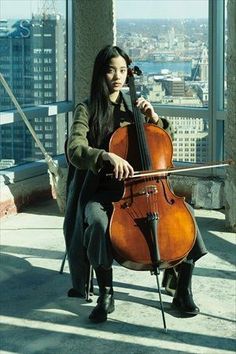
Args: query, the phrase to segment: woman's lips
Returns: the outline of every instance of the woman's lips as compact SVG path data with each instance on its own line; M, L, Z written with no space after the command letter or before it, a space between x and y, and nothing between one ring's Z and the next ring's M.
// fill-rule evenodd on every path
M121 83L113 83L112 86L115 87L120 87L121 85Z

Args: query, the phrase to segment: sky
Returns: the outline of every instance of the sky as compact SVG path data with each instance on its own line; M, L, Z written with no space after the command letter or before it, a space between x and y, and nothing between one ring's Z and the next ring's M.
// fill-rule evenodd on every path
M116 0L117 4L116 9L117 18L181 18L208 18L208 0Z
M47 2L44 0L0 0L0 17L1 19L18 18L31 18L32 13L38 13L41 8L42 10L42 5ZM59 13L65 14L65 1L63 0L54 0L55 6ZM48 3L53 3L53 1L49 0L48 1Z
M116 15L118 19L125 18L166 18L207 18L208 12L207 4L208 0L116 0ZM45 3L45 0L0 0L0 18L30 18L32 13L35 13L42 8L42 4ZM56 8L61 13L65 13L65 4L64 0L54 0ZM48 4L53 2L48 0ZM86 0L92 2L93 0Z

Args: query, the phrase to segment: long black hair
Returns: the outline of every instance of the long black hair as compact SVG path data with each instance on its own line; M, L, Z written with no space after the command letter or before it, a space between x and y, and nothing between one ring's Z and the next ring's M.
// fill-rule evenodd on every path
M106 75L111 59L115 57L122 56L125 60L128 68L131 61L128 55L120 48L116 46L108 45L98 53L95 59L93 70L91 86L89 103L90 119L89 125L90 129L90 133L89 137L93 145L98 147L101 143L106 133L109 132L109 129L112 123L112 113L111 106L109 98L110 93L107 84L106 79Z

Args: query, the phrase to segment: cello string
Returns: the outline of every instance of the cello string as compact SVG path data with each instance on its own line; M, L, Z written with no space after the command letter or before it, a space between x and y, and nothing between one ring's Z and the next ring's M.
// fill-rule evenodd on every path
M140 152L141 156L142 168L147 168L147 170L151 170L152 168L152 163L149 151L148 152L148 147L144 125L144 123L140 112L136 106L134 104L133 108L136 127L136 129L138 137ZM149 206L149 211L154 211L157 207L157 202L154 201L158 199L156 199L155 196L155 190L156 189L151 186L155 186L156 182L156 180L154 176L145 176L148 178L145 178L147 188L148 188L149 183L151 185L150 190L150 191L147 189L147 206ZM130 93L132 98L132 102L136 102L137 98L135 87L135 83L134 76L131 71L131 73L130 80L131 78L130 87L131 91Z
M147 148L147 144L145 134L143 122L140 112L136 106L135 103L137 99L137 98L134 81L134 77L130 75L129 80L130 93L133 110L135 124L139 149L141 161L141 165L143 170L147 169L149 170L151 168L150 159ZM149 199L147 192L146 194L146 198L147 208L151 209L150 204L150 197ZM149 179L150 181L150 176L149 178L145 178L146 184L146 186Z
M147 144L144 129L144 127L140 113L135 106L134 110L134 114L136 129L138 142L139 144L139 149L141 160L142 169L146 169L144 168L150 169L150 158L148 154L147 148ZM146 200L147 210L151 210L150 198L149 197L147 189L146 192ZM146 187L148 184L148 180L150 180L150 177L145 177L144 179Z
M130 93L133 109L134 118L139 149L142 170L148 170L152 169L152 163L148 146L147 142L146 131L143 120L141 114L139 110L135 104L137 99L133 74L130 78ZM157 205L158 207L157 198L156 183L154 183L155 179L154 176L145 176L144 181L146 201L147 213L145 216L146 222L150 218L149 223L156 222L155 218L157 217ZM156 231L155 233L153 243L157 244L158 240L156 238Z

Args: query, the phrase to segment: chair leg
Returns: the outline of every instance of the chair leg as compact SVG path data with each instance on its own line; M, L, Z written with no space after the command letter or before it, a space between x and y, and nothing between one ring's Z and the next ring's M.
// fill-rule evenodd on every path
M178 275L177 271L175 267L171 268L169 268L164 270L162 282L162 285L165 289L167 294L174 297L175 292L177 287L177 279Z
M92 265L89 265L88 273L87 275L86 290L85 288L86 296L86 300L87 302L91 302L93 300L89 297L92 295L93 295L93 269ZM65 251L62 261L59 273L62 274L64 269L65 262L67 257L67 251ZM69 290L68 295L70 297L77 297L77 295L78 294L74 293L75 288L74 290L73 288Z
M89 267L87 278L86 289L86 300L87 302L91 302L92 301L90 297L92 294L93 296L93 268L91 264Z
M64 269L65 262L67 257L67 251L65 251L65 253L63 257L60 269L59 273L62 274Z

